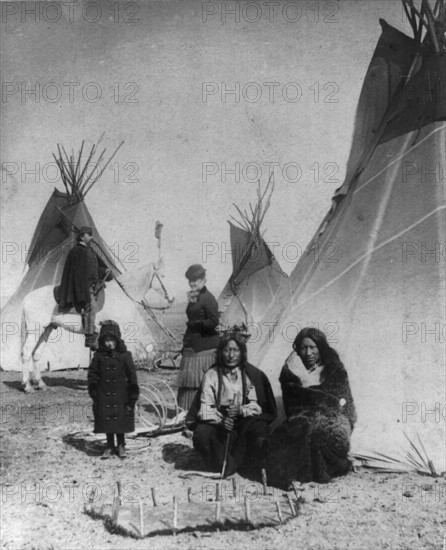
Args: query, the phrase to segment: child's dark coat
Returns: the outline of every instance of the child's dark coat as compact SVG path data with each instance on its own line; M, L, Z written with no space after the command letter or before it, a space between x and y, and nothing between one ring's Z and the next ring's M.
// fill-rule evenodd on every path
M139 389L136 372L131 353L126 351L124 343L120 339L116 350L107 350L103 344L104 337L108 334L102 330L99 340L99 349L94 355L88 371L88 389L90 396L93 400L94 422L94 433L129 433L135 431L135 422L134 407L139 395Z

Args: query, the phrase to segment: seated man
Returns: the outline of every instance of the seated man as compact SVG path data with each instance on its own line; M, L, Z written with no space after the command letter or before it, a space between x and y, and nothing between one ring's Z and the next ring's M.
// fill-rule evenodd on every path
M261 447L269 433L269 425L275 419L277 410L275 400L268 379L264 373L247 362L247 350L245 341L238 334L229 334L221 339L217 351L217 363L206 372L200 389L188 414L187 423L194 430L193 439L194 448L199 452L210 470L221 472L225 476L232 474L244 463L249 463L251 459L260 458Z
M79 231L77 244L70 250L65 263L60 287L59 304L61 308L73 307L81 314L86 346L97 350L97 334L95 328L95 318L97 311L97 299L101 280L105 278L110 281L111 277L107 272L107 266L97 255L91 245L93 238L92 227L83 226Z

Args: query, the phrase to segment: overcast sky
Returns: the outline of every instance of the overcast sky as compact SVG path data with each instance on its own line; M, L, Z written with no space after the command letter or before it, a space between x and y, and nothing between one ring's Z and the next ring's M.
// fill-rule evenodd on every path
M64 190L52 164L57 142L77 152L84 138L87 150L105 131L104 145L109 153L122 141L126 142L85 200L103 238L131 270L133 261L144 262L157 257L154 227L156 219L164 224L162 246L168 281L180 300L186 290L184 274L188 264L202 262L208 270L209 288L218 294L231 272L228 219L236 202L242 209L255 200L257 176L266 184L270 170L274 169L276 188L264 225L266 241L275 244L276 257L287 274L295 267L297 253L305 248L329 207L333 191L341 185L350 148L355 110L364 75L380 33L379 17L409 33L399 0L373 0L329 2L206 2L183 0L154 2L33 3L2 4L2 124L1 129L2 197L2 297L9 297L21 280L26 252L38 219L55 186Z

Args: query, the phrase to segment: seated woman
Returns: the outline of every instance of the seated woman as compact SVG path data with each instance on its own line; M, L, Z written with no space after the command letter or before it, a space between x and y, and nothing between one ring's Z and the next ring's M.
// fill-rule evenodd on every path
M280 376L285 412L287 420L273 432L269 441L265 468L267 472L268 482L281 488L287 489L292 481L328 483L332 477L346 474L351 468L351 463L348 457L350 446L350 436L356 421L356 413L346 371L336 351L330 347L324 334L316 328L304 328L298 334L293 344L294 351L287 359Z
M193 439L194 448L199 452L210 470L220 472L225 476L232 474L244 463L252 466L250 460L254 457L258 458L260 450L269 432L269 426L276 416L276 404L269 380L263 372L247 362L247 350L246 343L240 335L233 333L222 337L217 350L217 363L206 372L199 392L188 414L187 422L189 427L194 430Z

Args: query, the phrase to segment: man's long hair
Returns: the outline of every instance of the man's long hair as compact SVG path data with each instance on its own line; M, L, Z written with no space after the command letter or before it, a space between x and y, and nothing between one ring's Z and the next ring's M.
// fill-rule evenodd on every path
M324 333L317 328L309 327L305 327L297 335L293 343L293 348L295 352L299 354L299 349L304 339L307 338L311 339L316 345L319 351L321 364L328 369L336 368L342 364L338 352L330 346Z
M245 369L247 362L247 348L246 343L240 335L236 333L227 333L222 336L218 345L217 350L217 366L224 369L225 365L223 354L224 348L228 345L230 341L234 341L237 345L241 353L240 361L240 365L239 365L242 370Z
M247 383L246 376L247 354L247 348L246 343L240 335L236 333L226 333L221 338L217 350L217 361L216 365L218 370L218 380L217 403L217 407L220 407L221 403L222 379L222 373L225 366L223 351L230 341L234 341L237 345L241 353L240 362L239 366L242 374L242 404L245 404L247 400Z

